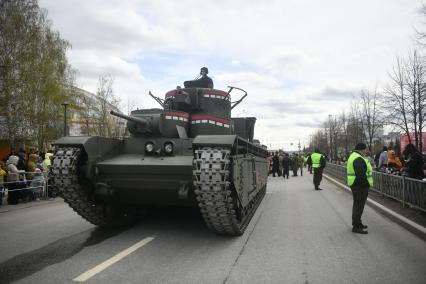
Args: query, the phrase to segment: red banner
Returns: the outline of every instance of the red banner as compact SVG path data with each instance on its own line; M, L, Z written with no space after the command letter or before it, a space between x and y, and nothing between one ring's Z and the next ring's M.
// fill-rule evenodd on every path
M400 136L401 152L402 154L402 152L409 143L409 140L407 135L405 134L401 134ZM426 133L422 133L422 140L423 142L422 153L426 153ZM410 133L411 143L415 145L415 137L413 132Z

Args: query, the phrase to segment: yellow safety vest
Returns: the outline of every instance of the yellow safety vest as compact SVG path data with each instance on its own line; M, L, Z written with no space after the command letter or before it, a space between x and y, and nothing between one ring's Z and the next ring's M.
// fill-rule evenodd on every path
M323 154L318 153L315 153L311 154L312 167L315 168L320 168L321 164L320 162L322 155Z
M354 160L360 157L365 161L367 167L366 174L368 182L370 186L374 186L373 185L372 166L371 165L368 159L369 158L365 158L357 152L355 150L350 156L348 160L347 167L347 182L348 186L352 186L354 182L356 177L355 172L353 165Z

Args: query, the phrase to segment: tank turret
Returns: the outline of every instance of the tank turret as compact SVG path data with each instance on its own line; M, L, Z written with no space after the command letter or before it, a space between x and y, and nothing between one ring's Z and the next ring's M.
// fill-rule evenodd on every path
M132 111L130 116L112 111L109 111L111 115L122 118L127 120L127 128L132 136L143 136L147 137L152 136L157 136L173 138L187 136L188 128L188 121L189 115L185 112L173 111L169 111L153 108L155 109L145 109Z

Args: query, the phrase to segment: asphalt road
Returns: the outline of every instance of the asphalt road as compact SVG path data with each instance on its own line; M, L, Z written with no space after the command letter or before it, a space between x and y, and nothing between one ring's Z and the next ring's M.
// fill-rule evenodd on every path
M269 177L268 192L244 235L240 237L224 237L213 234L208 231L196 209L170 208L153 212L134 226L113 230L98 229L83 220L63 203L55 203L0 214L0 283L77 283L76 280L85 280L89 283L426 283L426 243L401 227L367 207L362 221L369 226L369 235L358 235L351 232L351 215L352 197L324 179L322 185L323 191L314 191L310 175L286 179Z

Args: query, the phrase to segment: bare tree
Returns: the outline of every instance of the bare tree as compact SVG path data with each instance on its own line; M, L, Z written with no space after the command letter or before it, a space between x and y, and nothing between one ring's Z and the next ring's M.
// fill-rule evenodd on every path
M99 76L98 87L96 95L98 99L98 104L96 110L96 116L98 125L97 134L101 136L107 137L111 137L114 135L113 131L114 129L113 120L109 112L113 106L119 105L119 100L115 96L112 89L113 83L113 77L109 75L107 76Z
M411 114L413 134L414 133L415 144L418 149L422 149L422 135L424 126L425 116L425 111L426 95L425 90L426 80L425 76L426 74L425 69L424 60L419 53L415 50L407 59L406 70L405 74L406 76L406 88L408 93L409 109Z
M348 119L346 114L344 110L340 115L338 119L340 126L341 133L344 151L344 152L346 156L349 152L349 130Z
M368 90L361 90L359 97L360 100L357 109L360 126L367 145L371 153L373 150L373 145L374 139L378 137L379 130L383 128L383 122L381 112L379 108L379 99L380 95L377 90L377 87L373 92Z
M425 109L426 101L426 75L424 58L420 55L418 51L414 51L405 59L398 57L392 71L389 75L390 83L385 90L382 105L383 109L387 111L386 122L407 135L409 143L415 144L420 150L422 146L422 135L425 124L426 113Z

